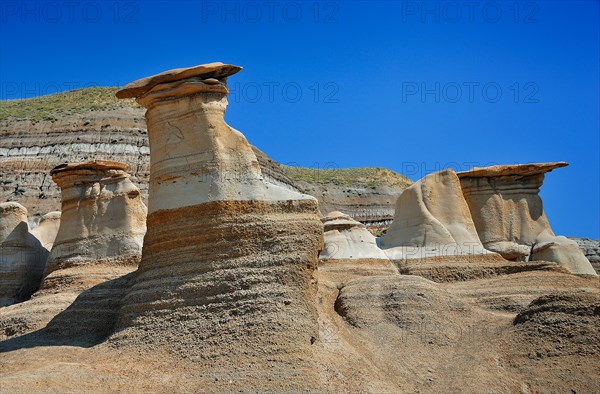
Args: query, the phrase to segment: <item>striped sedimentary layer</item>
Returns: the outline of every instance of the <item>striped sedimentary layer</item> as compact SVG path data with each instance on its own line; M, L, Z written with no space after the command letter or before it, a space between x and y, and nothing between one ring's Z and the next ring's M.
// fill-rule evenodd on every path
M17 201L25 206L31 215L30 220L35 221L48 212L60 209L61 203L60 190L49 175L50 170L60 164L96 160L110 160L118 157L120 161L128 163L134 182L140 187L143 198L147 198L147 181L149 173L149 151L143 110L139 108L120 108L118 109L92 111L74 114L58 114L57 119L34 122L27 120L5 120L0 122L0 200L7 201ZM29 105L27 99L22 105Z
M252 387L274 387L282 383L289 389L312 388L317 382L311 359L311 345L319 335L314 299L316 288L311 276L317 264L317 255L322 246L322 225L318 218L318 208L315 200L288 201L216 201L188 207L153 212L149 216L142 260L132 286L124 299L116 330L111 339L120 346L145 344L171 348L183 356L206 364L205 375L236 380L241 385L252 381Z
M139 187L143 200L147 203L150 166L150 156L146 122L144 118L144 109L135 105L131 107L97 110L73 114L56 114L56 119L33 121L11 119L0 121L0 201L16 201L28 208L31 224L38 221L44 213L61 209L60 190L49 175L50 170L59 164L98 160L117 160L128 163L132 181ZM322 184L290 180L280 165L253 146L264 178L270 182L315 196L318 200L323 215L334 210L341 210L359 221L387 225L393 219L395 202L404 187ZM34 106L33 102L25 100L22 106ZM324 156L323 162L330 161Z

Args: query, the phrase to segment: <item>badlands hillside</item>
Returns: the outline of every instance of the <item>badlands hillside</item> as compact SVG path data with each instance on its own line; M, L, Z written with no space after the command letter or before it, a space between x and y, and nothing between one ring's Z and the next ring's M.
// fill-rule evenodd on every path
M143 108L132 99L119 100L114 96L118 88L104 87L95 87L23 100L0 101L0 200L5 201L15 201L23 204L28 210L33 221L38 221L45 213L60 209L60 189L50 180L49 171L55 166L63 163L93 160L117 160L127 163L133 180L138 186L145 202L148 196L149 156L147 128ZM257 148L253 147L264 176L275 182L295 190L315 196L319 201L322 215L338 209L364 222L385 225L392 219L394 211L393 207L398 196L412 181L390 170L379 168L338 169L313 169L281 165L271 159Z
M220 63L170 70L132 82L119 90L102 88L1 104L3 201L0 205L0 393L208 392L453 393L600 393L600 284L589 258L574 240L553 233L538 193L545 179L569 164L565 162L509 164L457 172L446 169L413 182L384 169L315 170L282 166L251 146L243 134L225 123L227 83L242 67ZM375 237L367 226L387 226Z
M140 189L143 201L148 202L149 153L147 130L143 108L132 99L119 100L114 96L118 88L108 87L93 87L29 99L4 101L0 102L0 200L19 202L28 209L30 222L35 227L42 216L48 212L60 210L60 189L49 179L49 171L58 164L91 160L110 160L115 158L128 164L132 179ZM258 148L253 147L264 176L272 181L318 198L321 215L340 210L365 224L373 233L379 234L387 228L393 217L395 202L402 191L413 183L410 179L385 168L337 168L315 169L284 165L276 162ZM600 271L600 241L574 237L596 269Z

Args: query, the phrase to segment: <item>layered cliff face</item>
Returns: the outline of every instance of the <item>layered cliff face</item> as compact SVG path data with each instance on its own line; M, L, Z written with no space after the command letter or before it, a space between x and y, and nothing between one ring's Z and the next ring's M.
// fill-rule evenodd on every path
M402 191L412 184L412 181L405 177L392 171L382 168L336 168L336 167L316 169L288 166L281 166L285 174L293 183L295 187L317 198L323 216L333 211L339 211L368 226L374 231L387 227L393 218L395 204Z
M97 160L119 160L128 164L132 180L140 189L143 200L147 203L150 159L146 121L143 108L131 99L117 100L114 95L117 88L90 88L31 99L0 102L0 201L18 201L29 210L32 224L37 223L43 214L60 209L60 190L49 178L49 171L59 164ZM393 206L400 193L411 181L391 171L382 169L308 169L280 165L256 148L252 147L264 176L269 182L314 196L318 199L322 216L334 210L341 211L362 222L379 226L387 224L393 216Z
M74 163L95 160L113 160L117 157L129 165L133 182L139 185L143 196L147 195L148 155L146 128L142 109L132 100L125 100L120 104L114 97L115 88L91 88L28 100L3 102L0 107L0 198L4 201L17 201L29 210L30 220L37 222L46 213L61 209L60 190L50 177L50 169L64 163Z
M587 238L567 237L577 243L584 254L596 271L600 273L600 240L592 240Z

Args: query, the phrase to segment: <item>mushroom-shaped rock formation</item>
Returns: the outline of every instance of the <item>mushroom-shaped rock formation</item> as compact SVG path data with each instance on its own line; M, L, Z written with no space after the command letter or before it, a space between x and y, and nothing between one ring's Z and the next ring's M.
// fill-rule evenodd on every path
M59 165L51 171L52 178L61 189L62 205L59 228L50 253L42 286L42 292L74 291L86 289L96 284L122 275L135 269L140 258L145 228L146 207L142 201L139 190L130 180L126 164L112 161L95 161L82 163Z
M404 190L397 201L394 219L386 234L379 239L379 245L392 260L432 258L451 256L464 256L485 254L489 253L484 248L480 241L467 204L462 194L459 178L453 170L449 169L428 175Z
M324 249L320 255L320 260L331 259L388 259L384 252L377 246L375 237L368 231L364 225L339 211L333 211L320 220L324 223Z
M217 63L211 63L184 69L176 69L130 83L117 93L118 98L136 97L137 102L147 108L146 116L151 153L150 160L149 213L161 210L191 206L212 201L253 201L312 200L313 197L293 192L286 188L265 182L256 156L243 134L224 123L224 115L227 105L227 77L239 71L241 67Z
M564 237L554 235L544 211L539 191L543 183L545 173L569 164L562 162L551 162L514 165L501 165L482 168L475 168L469 171L458 173L464 196L470 209L479 238L487 249L498 253L508 259L522 261L531 261L540 260L557 262L573 274L588 275L596 275L592 266L575 242Z
M319 270L343 274L344 277L357 275L362 276L398 274L397 270L382 250L377 246L375 237L368 231L364 225L339 211L333 211L321 219L324 225L324 248L319 257Z
M27 300L39 286L48 254L39 242L29 231L26 208L15 202L0 203L0 306L9 305Z
M226 78L241 68L220 63L213 63L186 69L177 69L131 83L116 95L121 98L134 97L145 107L151 158L148 226L140 266L124 301L112 340L123 345L139 343L157 344L176 347L177 352L202 364L207 377L220 378L236 376L236 385L250 384L257 389L272 390L275 386L293 391L318 388L318 376L311 357L311 344L318 336L318 323L314 301L316 289L312 276L323 241L323 228L318 215L318 204L314 198L268 183L263 179L256 156L244 136L226 124L224 118L228 94Z

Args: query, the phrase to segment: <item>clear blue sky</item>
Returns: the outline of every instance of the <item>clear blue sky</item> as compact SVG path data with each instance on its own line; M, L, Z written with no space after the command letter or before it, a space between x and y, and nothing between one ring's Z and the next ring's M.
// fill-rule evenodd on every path
M299 2L289 1L227 2L127 1L23 2L1 1L0 76L2 99L25 97L92 85L118 85L168 69L215 61L241 65L245 69L230 79L232 94L226 119L255 145L280 162L313 167L351 167L378 166L393 169L414 179L448 166L462 171L474 165L568 160L570 166L548 174L542 191L546 212L557 234L600 238L599 1L478 1L471 7L462 2Z

